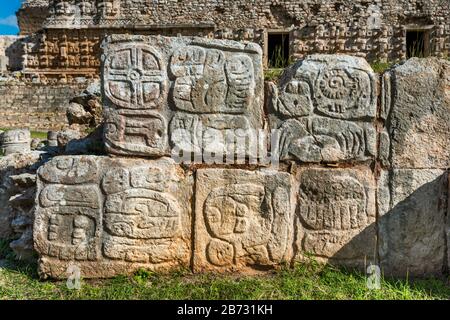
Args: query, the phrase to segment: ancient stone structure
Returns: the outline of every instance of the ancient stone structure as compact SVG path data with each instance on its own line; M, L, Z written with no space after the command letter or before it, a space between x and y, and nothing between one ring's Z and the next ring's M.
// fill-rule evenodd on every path
M254 44L242 44L226 41L206 41L200 38L175 38L132 36L113 36L107 39L103 64L103 75L106 115L105 140L108 151L114 154L152 156L170 155L169 142L183 151L191 153L198 149L207 149L213 146L205 140L216 132L231 133L228 138L234 141L239 130L244 135L250 136L253 130L262 129L263 83L261 53L260 48ZM224 141L222 150L213 150L224 154L230 151L233 155L240 150L231 150ZM249 154L249 150L244 150L244 154ZM187 137L181 133L188 133Z
M50 13L49 8L51 0L23 0L22 3L21 8L18 10L17 15L21 35L27 35L38 32L42 27L43 24Z
M108 277L145 268L162 272L188 266L195 272L260 272L313 257L319 261L365 269L370 264L380 265L386 275L409 276L439 275L448 270L448 184L450 121L446 121L450 110L449 83L450 62L436 58L412 59L380 76L376 75L363 58L340 55L311 55L287 68L279 84L271 84L264 100L262 86L262 52L256 44L178 37L114 35L107 38L103 45L102 88L105 115L104 142L110 156L76 155L56 157L38 169L34 237L35 247L39 255L39 272L42 277L65 278L69 267L78 267L85 278ZM181 163L177 151L208 153L209 148L195 143L220 136L228 130L246 136L246 128L268 133L274 129L276 139L264 141L272 154L280 157L280 163L250 163L252 155L247 148L233 149L232 156L244 155L247 160L239 164L208 163L203 156L193 163ZM222 142L216 140L210 146L224 150ZM194 148L179 148L179 141Z
M36 248L42 256L40 262L40 273L57 277L64 277L68 266L74 263L79 264L84 273L90 277L106 277L143 268L149 268L157 270L189 265L191 245L191 207L186 205L192 198L192 177L177 168L172 159L163 159L147 162L140 160L113 160L106 157L85 156L87 157L59 157L39 169L38 178L37 214L35 222L34 235Z
M112 34L163 35L168 36L196 36L227 40L250 41L260 44L263 50L262 62L264 67L286 67L290 62L317 53L325 54L340 53L365 58L368 62L381 61L393 62L403 60L410 56L434 56L445 58L449 56L450 46L450 2L446 0L355 0L304 0L300 1L282 0L237 0L214 1L204 0L182 1L113 0L24 0L17 14L21 34L16 37L0 36L0 74L21 71L13 75L27 88L12 87L0 76L0 92L6 92L5 97L11 101L0 105L2 127L18 127L15 117L37 129L36 122L42 123L40 129L60 129L57 125L64 121L63 115L69 106L58 98L77 94L87 87L88 83L100 77L101 51L100 45L105 36ZM51 86L56 90L47 95L44 89L38 90L37 101L20 108L24 113L10 112L8 106L21 104L21 94L16 94L17 89L27 95L37 89L29 84ZM71 93L81 83L87 83L77 92Z
M52 85L41 83L25 83L22 81L12 80L10 81L0 82L0 94L2 98L0 101L0 128L19 128L26 127L31 129L44 131L49 130L59 130L67 126L66 112L69 105L70 98L77 96L87 87L87 83L62 84Z
M34 200L36 191L36 170L42 163L41 157L44 153L37 151L25 153L14 153L4 157L0 157L0 239L10 241L10 246L15 253L15 257L19 260L35 260L36 254L33 244Z
M380 222L380 257L382 265L393 274L403 274L407 271L414 274L438 273L447 262L446 233L449 227L446 223L448 206L448 191L446 175L450 166L449 148L450 138L449 116L450 100L449 90L450 82L450 63L444 60L431 59L413 59L385 74L383 78L384 84L382 112L388 114L386 126L390 139L390 145L380 147L389 150L388 164L381 174L379 187L389 189L380 191Z
M370 0L345 1L339 0L326 1L306 0L301 1L239 0L214 1L202 0L189 1L99 0L95 1L73 0L26 0L18 12L18 19L22 34L27 36L24 40L24 70L27 75L37 75L46 81L69 81L80 76L90 78L98 76L100 63L100 44L104 36L113 33L124 33L175 36L180 35L257 42L263 47L263 64L275 66L279 55L285 64L289 57L297 59L313 53L343 53L361 56L370 61L397 61L416 54L447 57L450 49L450 4L448 0Z
M280 83L280 88L273 87L272 115L272 128L280 130L279 150L282 160L296 160L313 163L329 162L333 163L345 161L362 161L376 158L376 133L374 121L377 112L376 99L377 79L370 67L363 59L345 56L328 56L314 55L297 63L287 70Z
M14 153L25 153L30 151L30 147L31 139L30 131L27 129L19 129L15 130L10 130L5 132L1 134L0 149L4 155L8 155Z

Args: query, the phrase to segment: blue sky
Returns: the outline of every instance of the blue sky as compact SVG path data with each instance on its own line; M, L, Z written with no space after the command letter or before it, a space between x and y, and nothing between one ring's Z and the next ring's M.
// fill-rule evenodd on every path
M19 30L17 26L17 21L15 16L15 12L19 9L21 0L0 0L0 35L13 35L17 34Z

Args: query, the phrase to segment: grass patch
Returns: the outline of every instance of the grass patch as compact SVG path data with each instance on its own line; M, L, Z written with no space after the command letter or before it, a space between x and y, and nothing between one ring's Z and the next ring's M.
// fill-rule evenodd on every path
M37 131L31 131L31 139L38 138L42 140L46 140L47 138L47 132ZM11 128L0 128L0 131L5 131L12 130Z
M383 73L392 67L395 63L396 62L384 62L376 61L371 64L371 66L372 68L375 73Z
M314 264L308 264L299 265L291 269L285 269L262 276L250 276L214 275L210 274L194 275L188 271L182 270L166 275L162 275L142 270L131 276L121 276L108 280L83 280L81 290L68 290L64 281L41 281L37 279L36 265L16 265L12 267L0 269L0 299L62 299L75 300L98 299L114 300L133 299L145 300L170 299L192 300L199 299L212 300L221 299L230 300L241 299L246 300L277 299L297 300L324 299L445 299L450 298L450 288L443 280L435 279L412 281L382 279L382 290L367 290L365 275L357 272Z
M283 68L271 68L264 71L264 80L266 81L270 81L277 82L280 78L282 74L285 69Z
M47 132L31 131L31 137L32 139L37 138L43 140L47 140Z

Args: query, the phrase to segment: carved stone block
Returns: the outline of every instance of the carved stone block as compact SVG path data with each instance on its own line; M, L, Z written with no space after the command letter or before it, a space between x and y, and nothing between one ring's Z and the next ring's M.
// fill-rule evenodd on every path
M369 168L340 169L306 168L300 170L297 176L299 187L296 212L297 216L296 247L296 260L302 260L306 254L310 254L319 260L341 265L356 266L363 266L367 263L376 261L376 230L375 179Z
M17 129L15 130L11 130L4 132L0 135L0 148L4 155L9 155L15 153L25 153L30 152L31 148L30 146L31 142L31 135L29 129Z
M224 155L231 149L234 139L243 135L250 137L254 130L263 129L263 117L262 113L263 97L262 49L255 44L243 44L236 42L179 37L175 38L118 35L108 37L104 44L103 73L103 88L105 99L106 119L105 138L108 151L113 154L155 157L170 154L168 146L190 154L212 146L217 149L221 147ZM222 144L216 142L217 138L222 138ZM213 141L209 142L212 135Z
M291 206L291 190L289 174L270 171L258 171L254 172L241 170L215 169L204 169L197 172L196 187L196 206L194 271L216 271L220 272L236 270L245 271L255 271L262 268L269 268L287 260L290 250L290 237L293 214Z
M448 197L447 174L445 170L414 169L396 169L389 171L383 171L379 182L378 205L380 209L379 226L379 251L382 267L385 274L400 277L413 276L438 275L443 271L446 254L446 213L448 206Z
M377 112L376 103L376 78L371 68L364 59L341 55L312 55L289 68L285 72L278 87L272 85L271 118L271 128L280 130L278 147L278 151L282 160L297 160L311 163L353 161L363 161L374 158L376 154L376 132L373 122Z
M433 58L421 59L413 58L392 70L389 77L384 78L388 105L384 108L390 110L391 114L387 125L391 139L391 165L395 168L415 168L419 169L424 168L437 169L450 167L450 153L448 149L450 142L450 96L449 92L450 80L450 62Z
M34 240L36 249L40 255L39 272L42 277L67 278L67 271L70 266L78 267L85 278L99 278L130 273L140 268L156 270L166 270L189 265L191 252L191 206L185 204L191 202L193 181L170 159L165 158L149 162L90 156L79 156L75 157L57 157L39 169L38 176L38 190L36 214L34 229Z

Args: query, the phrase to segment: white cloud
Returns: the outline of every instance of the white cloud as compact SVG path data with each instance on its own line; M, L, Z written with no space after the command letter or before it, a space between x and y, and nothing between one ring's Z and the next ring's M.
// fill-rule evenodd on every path
M17 21L17 19L15 15L11 15L9 16L4 18L0 18L0 26L5 26L16 27L18 26Z

